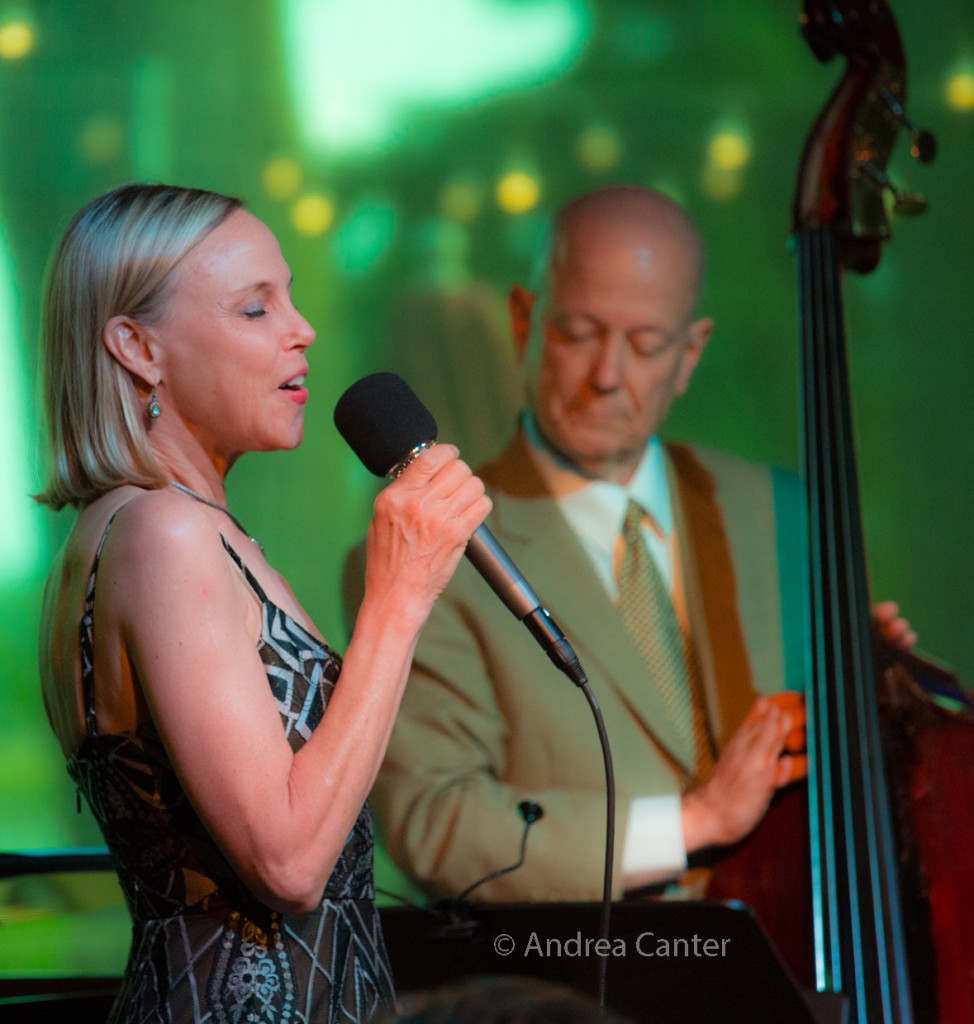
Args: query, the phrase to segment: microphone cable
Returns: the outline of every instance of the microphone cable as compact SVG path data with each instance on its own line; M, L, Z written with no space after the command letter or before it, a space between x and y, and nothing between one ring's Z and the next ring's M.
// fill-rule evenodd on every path
M529 832L532 825L543 816L544 812L542 807L534 801L525 800L518 803L518 810L524 822L519 857L516 863L504 868L496 870L469 886L459 894L453 898L452 903L453 907L458 908L472 892L484 884L510 873L522 866L525 860L526 847Z

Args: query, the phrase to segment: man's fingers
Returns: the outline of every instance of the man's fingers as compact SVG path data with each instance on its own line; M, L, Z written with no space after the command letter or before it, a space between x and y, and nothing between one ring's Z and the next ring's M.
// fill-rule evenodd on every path
M769 703L788 714L790 721L790 725L782 743L782 748L791 753L799 753L805 749L806 741L806 713L803 695L794 691L785 691L770 696L764 699Z
M901 615L898 603L894 601L882 601L874 605L872 615L874 626L884 642L893 647L903 650L909 650L915 646L918 638L916 632L912 629L908 620Z
M786 754L779 759L775 782L778 789L792 782L806 778L808 773L808 757L803 754Z

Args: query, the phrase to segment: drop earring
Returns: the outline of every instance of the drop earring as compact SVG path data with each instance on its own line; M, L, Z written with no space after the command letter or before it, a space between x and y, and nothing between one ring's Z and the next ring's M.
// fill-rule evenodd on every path
M146 416L150 421L158 419L162 413L162 408L156 396L156 388L154 385L146 405Z

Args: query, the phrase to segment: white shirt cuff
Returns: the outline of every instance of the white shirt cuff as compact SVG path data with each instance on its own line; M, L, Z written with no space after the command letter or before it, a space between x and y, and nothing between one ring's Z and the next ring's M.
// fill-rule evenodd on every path
M622 854L622 869L624 888L635 888L664 881L683 874L687 868L687 857L682 829L681 800L678 794L637 797L631 802L628 824Z

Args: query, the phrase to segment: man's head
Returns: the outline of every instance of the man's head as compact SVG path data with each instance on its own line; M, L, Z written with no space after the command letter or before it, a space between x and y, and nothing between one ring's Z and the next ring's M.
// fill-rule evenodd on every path
M566 205L556 214L541 281L535 293L516 285L509 298L512 327L520 359L528 368L530 406L546 442L583 472L595 478L625 482L636 468L646 443L664 421L674 398L684 393L712 330L712 320L695 318L702 280L704 256L700 235L679 206L659 192L635 186L616 186L585 194Z

